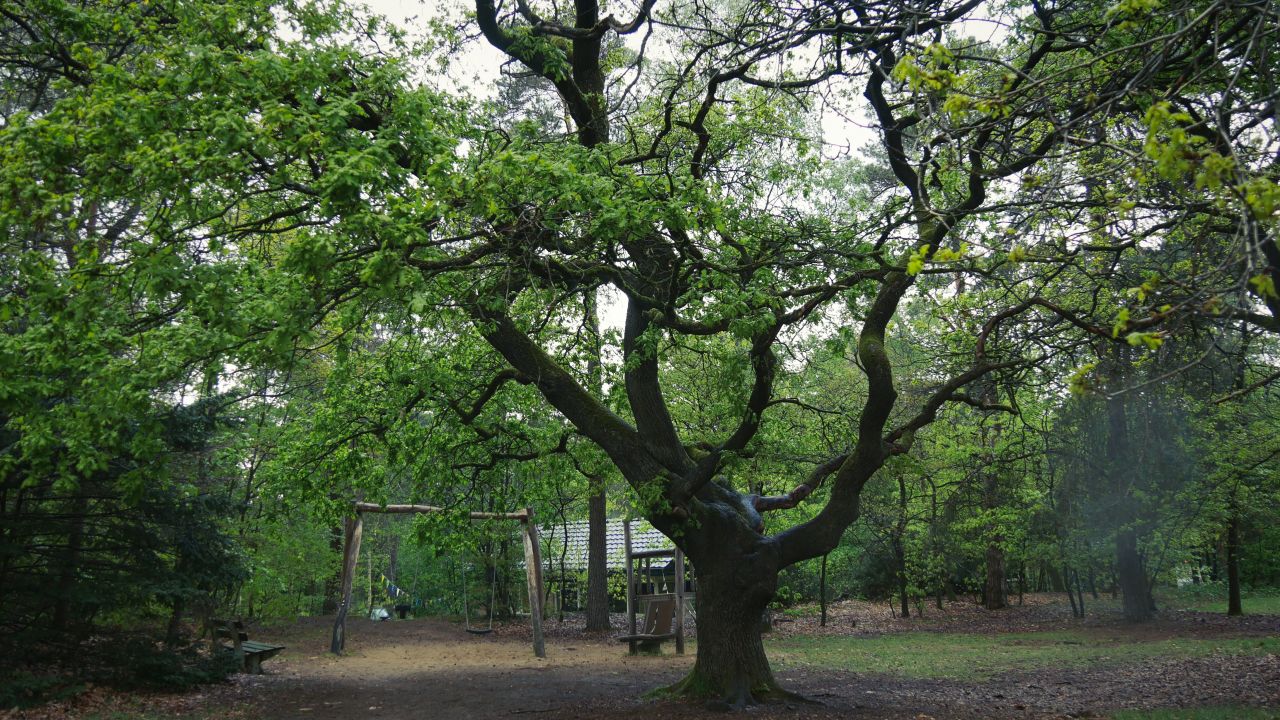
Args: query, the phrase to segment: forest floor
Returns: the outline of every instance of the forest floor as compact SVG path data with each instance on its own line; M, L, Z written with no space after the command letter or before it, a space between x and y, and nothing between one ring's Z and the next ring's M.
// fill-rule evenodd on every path
M1122 711L1211 708L1214 717L1280 718L1280 615L1227 616L1191 610L1164 610L1156 621L1136 627L1124 625L1111 603L1094 604L1087 619L1074 620L1062 596L1028 596L1024 605L993 612L959 601L940 610L926 605L923 617L895 618L886 605L852 601L833 604L824 628L810 607L781 613L766 642L780 683L817 703L789 702L748 709L751 718L892 718L935 719L1107 717ZM580 615L546 623L547 658L533 657L526 623L501 624L488 636L467 635L457 624L431 619L378 622L357 619L349 623L347 654L339 658L326 653L331 619L314 618L254 631L253 638L288 645L286 652L265 664L265 676L236 675L229 683L178 696L137 696L94 690L73 701L20 712L0 712L0 718L30 720L156 718L160 717L337 720L448 718L565 720L604 717L624 719L705 717L710 711L699 705L646 697L647 692L678 680L693 665L693 652L677 657L668 643L663 656L627 656L625 644L583 632Z

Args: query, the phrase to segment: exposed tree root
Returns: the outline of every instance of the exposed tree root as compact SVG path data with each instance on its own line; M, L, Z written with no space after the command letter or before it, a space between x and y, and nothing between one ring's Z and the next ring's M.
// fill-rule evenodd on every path
M710 710L727 712L741 710L751 706L779 702L792 702L815 705L823 704L818 701L782 688L772 678L751 684L745 678L732 682L727 690L695 670L674 684L653 691L650 696L700 701Z

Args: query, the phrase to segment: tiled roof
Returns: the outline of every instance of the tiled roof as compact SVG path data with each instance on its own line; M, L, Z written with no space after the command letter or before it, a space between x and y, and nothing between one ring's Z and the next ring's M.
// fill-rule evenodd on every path
M565 545L565 537L569 539L564 561L565 570L585 570L587 566L588 540L588 521L572 521L566 524L556 523L541 530L544 560L554 567L559 568L561 552ZM638 520L631 522L632 552L639 552L674 548L673 543L646 521ZM607 525L607 562L610 569L625 570L625 540L623 520L608 520Z

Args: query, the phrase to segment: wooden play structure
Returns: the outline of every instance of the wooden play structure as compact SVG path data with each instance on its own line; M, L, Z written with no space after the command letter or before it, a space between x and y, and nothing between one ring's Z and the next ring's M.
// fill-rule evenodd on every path
M674 639L677 654L684 654L684 619L687 601L695 597L696 581L686 577L686 565L683 552L678 548L650 550L633 552L630 521L624 525L627 596L628 634L616 639L628 643L630 654L659 651L663 642ZM638 617L643 611L644 627L638 626Z
M445 508L426 505L399 504L387 506L358 501L354 503L355 517L345 519L343 559L341 579L341 600L333 627L330 652L341 655L345 644L345 621L352 604L352 586L362 538L364 513L423 514L447 512ZM472 512L467 515L473 520L497 519L519 521L523 529L527 586L532 630L532 642L535 656L546 657L542 621L543 584L541 554L537 528L533 521L533 512L530 507L520 511L507 513Z

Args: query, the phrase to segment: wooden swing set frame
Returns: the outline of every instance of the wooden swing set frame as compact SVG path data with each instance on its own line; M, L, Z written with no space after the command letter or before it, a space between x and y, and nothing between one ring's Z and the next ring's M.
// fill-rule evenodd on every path
M364 513L403 514L426 514L447 512L447 509L435 506L406 504L382 505L365 502L354 502L355 515L344 520L344 538L343 561L340 585L341 600L333 627L330 651L337 655L342 654L345 644L345 622L352 603L352 586L362 538ZM546 657L542 621L543 583L540 546L537 528L533 521L534 514L530 507L519 511L506 513L484 512L469 512L468 517L473 520L495 519L519 521L523 528L526 574L532 629L533 653L540 658Z

